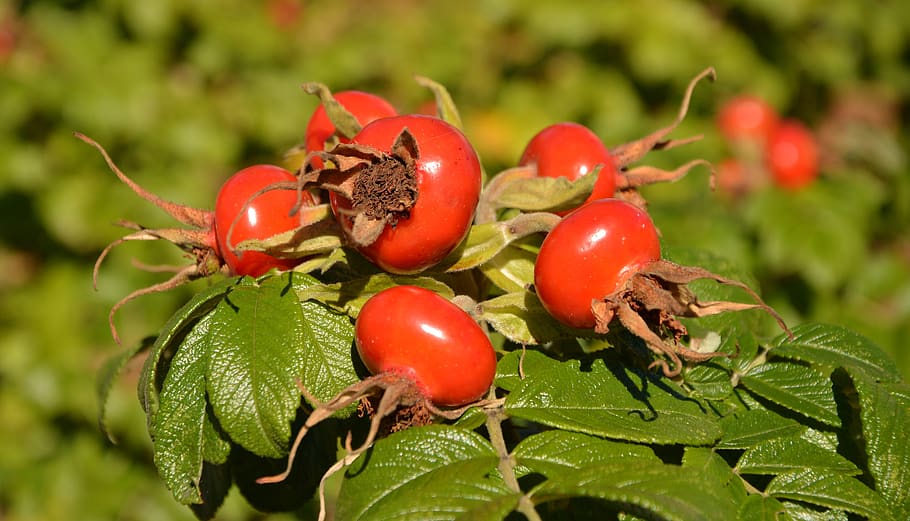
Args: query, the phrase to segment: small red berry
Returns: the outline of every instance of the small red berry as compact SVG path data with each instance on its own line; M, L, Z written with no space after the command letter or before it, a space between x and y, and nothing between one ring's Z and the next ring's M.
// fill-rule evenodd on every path
M723 104L718 115L718 125L724 137L732 142L747 140L759 141L763 142L767 140L778 125L779 117L775 109L764 99L755 95L743 94L730 99Z
M817 177L819 172L818 159L818 148L814 137L810 130L801 122L791 119L783 122L771 136L767 146L767 163L773 179L777 185L787 189L797 189L807 186Z

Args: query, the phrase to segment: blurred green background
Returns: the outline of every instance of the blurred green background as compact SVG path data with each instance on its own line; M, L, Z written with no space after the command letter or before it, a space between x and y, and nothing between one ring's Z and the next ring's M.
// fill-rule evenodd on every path
M718 81L698 86L688 118L672 137L704 133L703 141L647 157L643 162L669 168L700 156L716 163L729 154L713 122L722 100L745 91L764 96L784 115L801 119L818 132L826 162L820 181L796 194L766 188L739 200L709 190L706 171L696 170L679 183L644 188L666 244L706 249L754 270L766 298L792 322L816 321L840 323L864 333L891 353L910 377L906 338L910 333L910 177L906 154L910 83L910 4L901 0L863 1L770 0L722 1L643 0L638 2L507 0L431 1L227 0L89 1L1 0L0 7L0 511L0 520L192 520L191 511L175 502L156 475L135 390L136 363L127 368L108 407L116 445L104 439L97 425L96 373L107 357L119 351L107 329L107 310L129 291L162 280L164 275L135 269L134 258L146 264L182 264L179 250L167 244L131 243L116 249L102 267L97 291L92 290L91 266L101 249L124 232L113 225L121 218L156 227L176 224L117 181L94 150L73 138L72 131L84 132L106 146L119 166L142 185L168 199L209 209L222 179L253 162L280 162L284 152L301 141L308 116L318 103L299 88L304 81L321 81L335 90L353 88L381 93L403 111L415 110L432 96L412 79L417 73L448 86L489 173L513 165L527 140L544 125L568 119L587 124L611 146L641 137L672 121L688 80L710 65L717 69ZM205 280L128 304L116 319L126 346L155 331ZM292 518L256 513L234 492L218 517L227 520Z

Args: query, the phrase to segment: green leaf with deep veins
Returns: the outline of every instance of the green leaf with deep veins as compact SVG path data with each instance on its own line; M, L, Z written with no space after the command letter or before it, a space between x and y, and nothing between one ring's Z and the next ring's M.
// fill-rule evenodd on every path
M232 287L253 285L255 281L247 276L237 279L227 279L211 286L197 294L171 317L161 330L144 364L137 389L140 403L151 421L158 408L158 395L162 381L167 374L165 353L173 354L188 332L199 319L212 311Z
M786 513L785 506L778 500L758 494L751 494L742 501L736 519L739 521L788 521L792 518Z
M268 457L280 457L286 454L292 422L302 398L295 382L302 376L305 361L304 322L301 307L287 277L272 277L256 286L241 286L232 289L211 313L210 358L206 375L206 382L212 408L222 427L232 440L258 455Z
M534 282L534 262L536 258L535 254L524 249L513 245L509 245L482 265L479 268L486 278L506 293L525 291Z
M778 499L790 499L829 508L845 510L879 521L898 520L891 516L888 506L883 497L853 477L824 470L806 469L777 475L768 485L765 492L769 495Z
M426 288L434 291L447 298L452 298L454 294L453 290L444 283L432 277L420 276L391 275L386 273L380 273L365 277L334 283L322 283L312 279L305 279L303 274L296 273L294 281L313 280L302 284L295 288L299 300L303 302L310 300L321 302L352 317L356 317L364 303L373 295L381 291L397 285L407 284Z
M170 365L170 370L165 378L159 398L159 407L149 426L154 446L154 460L160 474L176 499L183 504L202 503L203 498L199 490L207 439L206 430L215 431L211 426L205 426L209 422L206 409L206 377L211 340L213 315L208 315L199 320L182 342Z
M767 440L783 437L800 436L807 428L793 419L783 417L771 411L759 409L738 411L723 418L720 422L723 434L716 448L725 449L746 449Z
M583 203L592 192L600 172L600 167L572 182L565 177L530 177L517 179L509 183L502 191L496 199L496 206L503 208L513 208L529 212L550 211L560 211L576 207Z
M777 404L832 426L839 427L841 422L837 412L832 382L827 375L811 367L790 363L772 362L759 365L747 372L741 379L742 384L752 392Z
M562 474L559 478L545 481L531 492L531 498L537 504L577 497L587 497L598 498L624 505L632 505L657 515L661 519L672 521L728 521L735 518L739 506L725 499L719 500L715 494L701 493L718 484L708 478L697 468L637 460L632 462L613 462L589 466L574 472Z
M613 441L581 433L557 430L551 430L532 435L522 440L515 448L512 453L519 466L516 470L516 474L538 473L548 477L552 477L588 466L617 461L636 461L641 459L651 461L659 461L652 449L643 445Z
M508 339L518 344L533 345L541 344L562 338L569 338L579 336L589 336L592 332L570 329L557 322L546 310L535 295L526 291L521 291L498 296L480 303L476 307L478 318L488 323L498 332Z
M606 365L603 360L595 359L583 371L578 360L559 362L535 351L528 351L525 357L524 378L513 392L506 397L505 410L509 415L562 429L629 441L663 444L711 444L720 437L721 431L715 417L699 402L688 397L671 382L653 375L637 373L619 364ZM529 360L537 367L530 371Z
M351 520L390 521L408 520L417 521L448 520L459 518L470 520L502 519L516 506L519 495L506 487L500 479L489 475L495 471L499 459L490 443L480 435L472 431L442 425L411 428L395 433L375 444L370 451L352 464L343 483L338 499L337 519Z
M302 383L308 392L324 403L328 401L344 388L358 380L352 357L352 348L354 337L353 325L348 315L338 313L315 301L305 301L300 303L302 314L302 323L304 343ZM318 284L318 280L308 275L295 273L290 275L295 290L298 294L310 286Z
M731 512L739 509L749 494L744 483L740 476L735 473L726 460L710 448L700 447L686 447L681 466L698 471L701 481L708 485L698 492L713 499L718 509Z
M743 454L737 465L740 471L745 474L762 474L775 475L807 468L811 468L819 471L834 472L850 475L860 474L860 470L850 461L833 451L801 438L778 438L765 441L752 447Z
M873 376L885 381L896 382L900 380L900 374L894 362L877 346L870 340L848 329L838 326L818 324L805 324L792 328L793 338L781 335L771 353L778 356L804 361L808 363L826 365L834 367L843 367L848 370L861 369Z
M862 432L866 442L866 452L868 456L868 467L876 488L885 498L892 509L895 519L910 519L910 445L907 441L907 436L910 431L910 386L904 383L896 384L879 382L869 375L857 374L854 378L854 384L859 395Z

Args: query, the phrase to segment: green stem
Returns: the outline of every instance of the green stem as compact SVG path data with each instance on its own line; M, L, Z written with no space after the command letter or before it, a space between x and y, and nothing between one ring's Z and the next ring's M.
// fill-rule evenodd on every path
M742 371L733 371L731 375L731 384L734 388L738 386L740 380L743 375L749 372L753 369L767 362L768 348L762 348L762 351L753 359L750 362Z
M485 411L487 415L486 425L491 442L499 456L499 463L498 467L506 485L512 490L520 494L517 509L530 521L543 521L530 498L522 492L514 472L514 462L506 446L502 431L501 424L505 416L501 407Z

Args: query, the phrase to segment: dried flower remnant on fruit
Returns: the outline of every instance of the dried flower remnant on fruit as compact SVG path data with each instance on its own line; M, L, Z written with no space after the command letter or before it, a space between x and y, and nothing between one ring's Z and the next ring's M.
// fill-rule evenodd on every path
M352 192L352 202L355 207L368 217L372 219L385 221L393 225L400 219L408 218L410 210L416 201L418 194L416 176L413 170L413 162L407 162L395 157L388 157L363 169L355 180Z
M760 296L745 284L698 267L679 265L662 259L651 263L637 272L616 292L592 303L592 309L596 320L595 331L602 334L608 332L610 322L615 318L630 332L642 340L650 350L661 357L652 362L650 367L659 367L666 377L675 377L681 372L684 362L701 362L717 357L728 357L730 354L714 352L705 353L690 349L681 344L681 339L689 333L678 317L698 318L726 312L759 309L769 314L788 335L793 336L780 315L763 301ZM740 288L752 297L756 303L746 303L730 301L700 301L687 285L698 279L712 280L720 284ZM671 337L669 342L663 337Z

